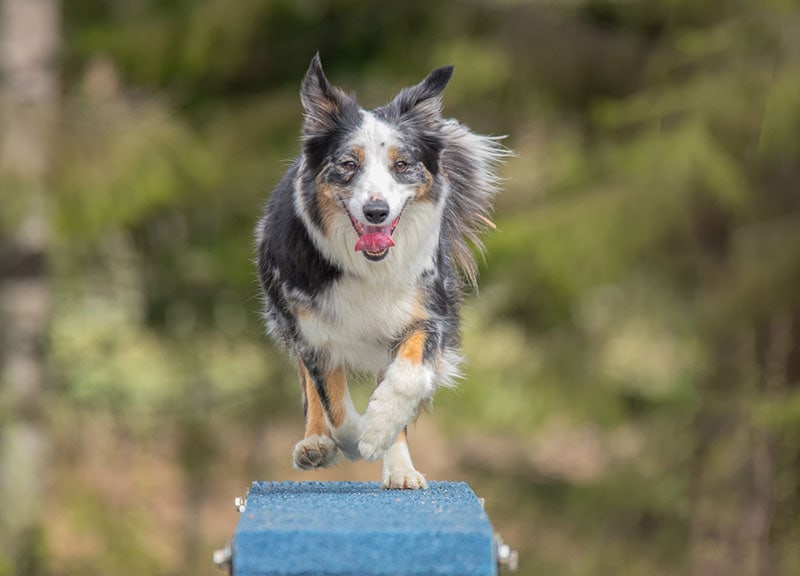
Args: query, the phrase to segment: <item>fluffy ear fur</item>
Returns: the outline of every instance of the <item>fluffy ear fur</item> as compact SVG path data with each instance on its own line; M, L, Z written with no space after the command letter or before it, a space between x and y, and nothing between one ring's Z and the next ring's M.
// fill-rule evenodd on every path
M340 89L330 84L323 71L318 52L313 58L303 81L300 95L305 114L305 120L303 130L303 135L308 138L334 130L340 122L358 108L354 100Z
M376 110L378 116L400 123L407 132L416 134L416 139L421 150L424 164L431 173L438 174L440 153L444 145L440 131L442 122L441 113L441 94L452 76L454 66L447 66L435 70L420 83L404 89L388 104Z
M423 122L434 123L441 118L441 93L447 85L453 73L454 66L446 66L435 70L421 82L414 86L403 89L395 98L390 105L396 109L400 118L412 115Z

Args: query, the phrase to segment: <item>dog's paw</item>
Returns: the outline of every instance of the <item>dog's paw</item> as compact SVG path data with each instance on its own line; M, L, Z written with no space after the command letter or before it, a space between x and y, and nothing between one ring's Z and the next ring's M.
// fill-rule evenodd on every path
M382 485L383 489L407 489L411 490L424 489L429 487L423 475L411 467L410 469L401 469L392 471L384 474Z
M386 384L378 386L369 402L366 410L359 422L359 441L358 445L362 458L368 461L373 461L382 457L391 446L413 415L415 404L402 396L395 393L390 385Z
M368 434L361 439L358 445L359 453L364 460L370 462L375 461L382 458L387 448L386 443L379 438L375 438L373 434Z
M387 423L376 418L368 417L366 413L361 422L358 448L362 458L367 461L374 461L383 457L385 453L393 444L399 432L388 426Z
M295 446L292 454L293 464L296 469L301 470L308 470L331 465L335 461L338 449L335 442L330 437L326 436L314 435L299 441Z

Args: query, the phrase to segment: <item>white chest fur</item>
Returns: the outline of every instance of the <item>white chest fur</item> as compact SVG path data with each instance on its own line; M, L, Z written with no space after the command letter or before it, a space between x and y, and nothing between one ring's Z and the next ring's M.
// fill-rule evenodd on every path
M390 345L410 323L418 306L418 292L415 286L407 284L372 283L353 276L345 276L339 280L319 298L315 312L304 315L298 321L299 328L307 342L316 348L326 351L335 365L344 365L353 370L375 372L385 368L390 358Z

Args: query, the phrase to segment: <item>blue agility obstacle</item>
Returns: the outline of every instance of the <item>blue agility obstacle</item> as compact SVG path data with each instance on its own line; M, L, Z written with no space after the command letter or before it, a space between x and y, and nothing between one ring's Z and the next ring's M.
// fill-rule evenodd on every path
M402 491L382 489L379 483L325 482L255 482L244 501L236 500L242 514L229 549L215 553L215 562L228 565L234 576L259 576L341 575L363 576L392 575L493 576L502 563L515 568L516 556L495 537L492 527L480 501L466 483L432 482L427 490Z

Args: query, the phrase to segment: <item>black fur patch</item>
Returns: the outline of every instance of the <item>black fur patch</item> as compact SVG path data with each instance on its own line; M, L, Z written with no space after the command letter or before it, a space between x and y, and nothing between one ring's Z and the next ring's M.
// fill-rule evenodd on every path
M309 172L303 175L300 181L301 192L305 209L312 223L320 230L324 230L322 216L317 198L317 189L314 174Z
M287 292L292 290L300 292L312 298L324 290L333 282L340 277L342 272L325 258L315 247L300 217L295 210L293 200L293 184L300 164L296 161L278 185L267 204L265 214L259 224L259 242L257 260L260 279L267 297L266 314L271 329L278 331L281 339L291 341L297 337L294 315L287 299Z
M341 143L347 139L348 135L354 132L360 127L363 120L361 112L355 102L350 102L340 115L332 121L331 125L309 134L304 140L303 149L310 172L317 174L325 166L326 162L332 160Z

